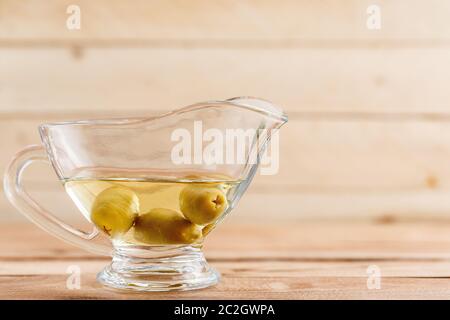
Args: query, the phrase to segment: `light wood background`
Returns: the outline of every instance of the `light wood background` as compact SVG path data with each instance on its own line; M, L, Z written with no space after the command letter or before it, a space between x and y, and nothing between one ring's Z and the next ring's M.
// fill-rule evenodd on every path
M27 144L39 142L37 124L49 121L155 114L199 101L245 95L264 97L283 107L291 120L281 131L280 172L274 176L258 176L231 218L262 222L273 220L338 219L415 220L450 220L450 2L445 0L377 0L381 10L381 30L368 30L366 26L368 0L208 1L132 1L80 0L74 1L0 0L0 171L4 170L12 155ZM37 166L29 179L31 193L60 215L75 216L75 208L68 208L68 198L50 173L50 169ZM66 9L72 3L81 7L81 30L68 30ZM22 218L2 196L0 200L0 221L16 221Z

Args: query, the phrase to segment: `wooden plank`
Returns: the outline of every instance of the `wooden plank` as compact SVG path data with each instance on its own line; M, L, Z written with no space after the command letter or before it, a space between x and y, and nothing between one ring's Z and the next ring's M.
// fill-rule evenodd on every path
M283 107L288 113L325 111L329 112L392 113L448 113L449 91L446 84L450 82L449 55L447 49L415 49L369 50L337 49L332 51L323 49L190 49L138 48L104 49L87 49L82 56L72 55L67 49L12 49L0 50L0 112L8 114L12 112L46 114L53 112L70 115L79 112L89 112L94 109L99 116L105 117L129 110L143 114L172 109L201 101L247 95L264 97Z
M382 290L367 290L367 278L315 277L310 277L306 280L302 278L289 278L288 282L284 277L266 277L236 278L229 276L225 278L216 286L202 290L166 293L126 293L104 288L95 281L95 273L84 276L81 290L67 290L66 285L67 275L4 276L0 285L0 298L5 299L147 299L240 299L337 299L341 300L346 299L448 299L450 280L446 279L411 278L386 278L382 283Z
M378 194L338 193L318 193L300 192L296 193L278 190L276 194L266 192L260 193L249 190L240 201L228 219L235 221L262 223L295 221L300 222L313 221L340 220L347 221L351 220L362 221L438 221L449 222L448 213L450 209L450 202L448 198L448 191L436 192L409 192L392 194L388 192ZM63 189L47 190L37 188L30 191L32 197L50 211L54 213L62 219L76 222L82 220L81 215ZM17 221L24 221L22 215L3 197L0 201L0 222ZM264 199L264 205L261 204L261 199Z
M450 184L450 173L447 160L450 156L450 123L445 119L412 119L389 121L385 119L306 119L294 118L282 130L280 140L280 169L278 174L273 176L257 175L248 192L243 198L234 214L245 220L298 220L347 218L360 219L400 219L404 220L447 219L450 208L450 199L448 195ZM76 208L68 207L68 199L52 170L43 163L30 168L25 177L30 185L30 192L52 211L60 213L65 217L78 216ZM4 171L11 156L27 144L39 142L36 126L42 120L34 119L21 120L6 118L0 121L3 134L0 140L3 149L0 155L0 170ZM10 213L15 211L3 197L0 201L0 212ZM0 214L0 220L20 220L19 214ZM262 196L265 200L264 207L259 203ZM63 115L51 119L63 119Z
M345 262L349 260L357 262L369 262L377 264L389 261L406 262L436 261L447 262L450 257L450 224L425 222L415 223L375 223L346 221L329 223L325 221L296 223L244 223L237 219L229 219L212 232L205 242L205 253L210 262L277 262ZM86 260L93 261L107 261L107 258L94 255L73 247L47 234L30 223L3 223L0 227L2 231L1 238L9 240L0 242L0 261L47 261L57 258L61 261Z
M449 277L450 262L446 261L416 261L412 260L398 261L383 260L379 261L370 261L366 260L356 261L349 259L349 261L279 261L275 259L271 261L218 261L211 259L210 263L215 268L226 278L230 277L243 279L257 277L284 278L286 283L293 278L297 278L324 277L355 278L367 278L367 269L374 265L378 267L383 278L442 278ZM69 267L77 265L80 269L82 277L87 274L92 275L99 272L109 263L108 259L87 260L71 259L62 260L56 259L38 260L32 263L21 260L11 260L3 261L0 270L0 278L9 276L66 275Z
M295 263L284 264L262 263L255 264L241 263L213 263L222 273L222 280L217 286L203 290L179 293L153 293L149 294L127 293L105 289L95 281L95 276L104 266L105 262L66 261L62 263L56 260L27 266L22 263L6 263L1 274L0 299L30 299L58 298L95 299L119 299L129 297L140 299L162 299L166 298L177 299L187 298L200 299L223 299L230 297L237 299L281 299L336 298L343 299L362 298L366 299L411 297L448 299L449 290L448 265L429 263L421 267L417 264L412 268L403 263L397 266L391 275L385 266L381 266L382 276L380 290L367 290L367 280L366 267L352 267L352 263L348 262L337 265L330 263L308 264L301 266ZM65 272L69 266L79 266L81 270L81 290L68 290L65 285L69 275Z
M448 39L450 35L450 25L446 13L450 8L445 0L420 1L398 0L394 2L386 0L377 1L382 13L382 28L378 31L368 30L366 26L367 8L374 3L368 0L351 0L343 2L329 0L317 2L288 0L281 5L268 0L258 1L192 1L188 3L181 1L164 1L160 0L146 1L136 0L131 4L124 1L112 1L98 0L94 1L80 0L76 4L81 7L82 21L81 30L71 31L66 29L65 23L68 16L65 9L74 2L67 0L45 3L35 0L20 1L4 0L0 5L0 38L17 43L35 43L39 45L51 44L59 40L92 40L97 43L106 40L138 39L137 44L150 40L166 41L174 39L181 40L180 45L186 44L186 40L201 40L201 45L205 45L206 40L221 40L221 46L228 40L240 40L237 44L241 46L251 44L251 39L282 40L288 44L300 40L326 40L333 45L333 40L344 40L340 43L352 45L352 40L389 39Z
M432 120L418 119L386 121L386 119L355 119L348 117L344 119L322 118L299 119L294 117L280 131L279 170L276 175L257 175L251 190L260 193L308 193L312 194L352 192L369 195L376 191L393 193L446 191L450 186L450 171L446 162L450 155L450 121L445 118ZM0 170L4 172L7 164L14 154L27 145L40 143L37 127L40 122L65 119L63 115L51 118L29 119L20 119L20 114L14 118L0 118L0 125L3 133L0 139L2 150L0 154ZM52 171L44 164L38 164L36 168L31 167L25 177L30 179L41 189L50 183L51 189L59 184L47 178ZM283 189L272 189L273 186L285 187Z
M380 224L355 223L337 224L317 223L313 224L266 225L262 226L236 224L222 227L212 234L206 252L211 264L222 272L222 280L218 285L207 289L188 292L162 293L126 293L103 288L95 280L95 275L109 260L86 254L78 255L81 251L55 241L27 225L20 224L0 227L0 298L7 299L164 299L223 299L229 297L235 299L436 299L449 299L449 269L448 254L450 247L449 224ZM81 268L81 290L67 290L66 283L68 277L67 268L74 265ZM381 289L367 289L367 268L375 264L381 272ZM241 241L228 241L237 235Z

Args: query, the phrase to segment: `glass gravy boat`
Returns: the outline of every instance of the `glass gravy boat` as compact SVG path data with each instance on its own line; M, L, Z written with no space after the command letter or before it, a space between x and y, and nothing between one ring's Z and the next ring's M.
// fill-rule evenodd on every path
M201 250L204 238L235 206L247 188L255 174L266 146L271 137L288 119L284 112L265 100L247 97L241 97L222 101L213 101L195 104L157 117L143 118L79 121L41 124L39 130L43 144L29 146L17 153L8 166L4 179L4 189L7 197L15 207L34 223L56 237L94 253L112 256L112 262L96 278L103 284L115 288L146 291L188 290L207 287L218 282L220 274L208 265ZM21 179L24 169L34 161L50 162L69 195L88 221L94 224L94 230L87 232L77 229L57 218L34 201L23 188ZM229 142L242 135L248 144L235 143L240 149L228 150ZM201 140L216 141L214 153L210 145ZM98 241L106 234L110 241ZM230 140L228 133L236 134Z

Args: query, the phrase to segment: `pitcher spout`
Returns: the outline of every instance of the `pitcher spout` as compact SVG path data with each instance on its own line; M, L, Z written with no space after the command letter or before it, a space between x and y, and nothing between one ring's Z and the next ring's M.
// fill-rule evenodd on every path
M271 102L263 99L254 97L245 96L243 97L237 97L225 100L227 101L240 106L249 108L262 115L273 120L275 123L277 128L281 127L284 124L288 121L288 117L286 113L280 108L275 105Z

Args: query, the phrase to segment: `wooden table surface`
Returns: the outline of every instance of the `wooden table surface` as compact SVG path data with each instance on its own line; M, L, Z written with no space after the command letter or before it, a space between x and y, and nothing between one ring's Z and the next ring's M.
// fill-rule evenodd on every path
M383 223L341 222L272 224L257 225L224 223L208 238L205 250L209 262L222 273L222 281L217 285L207 289L186 292L164 293L126 293L104 288L95 282L95 275L108 263L108 259L87 253L64 243L48 235L30 224L5 224L0 227L0 298L5 299L205 299L369 299L395 298L410 299L450 299L450 223ZM81 268L81 288L70 290L65 286L69 275L66 271L72 264ZM381 277L380 288L368 289L368 270L380 270Z

